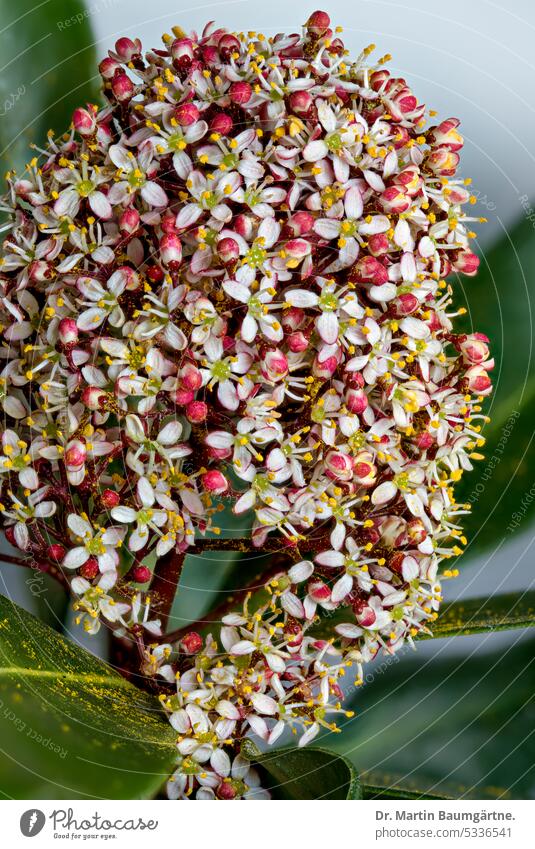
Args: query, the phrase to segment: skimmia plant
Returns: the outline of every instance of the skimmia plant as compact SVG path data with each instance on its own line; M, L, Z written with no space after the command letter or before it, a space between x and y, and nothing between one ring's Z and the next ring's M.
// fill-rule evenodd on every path
M105 104L75 109L70 133L50 138L21 175L10 173L3 208L9 217L1 255L2 405L1 511L5 535L22 556L9 558L51 574L72 597L78 623L93 635L105 624L121 649L122 673L158 696L174 732L178 756L167 790L171 798L268 798L242 746L244 736L271 747L289 728L301 747L351 713L343 709L345 683L362 684L364 664L432 632L441 600L441 580L457 573L447 562L462 552L464 504L455 501L454 486L480 455L483 398L491 392L492 361L484 334L456 332L451 273L476 274L469 182L456 176L463 140L454 117L436 122L406 83L371 58L373 44L352 60L325 12L313 12L300 34L234 33L209 25L202 33L163 35L163 47L143 54L140 41L122 37L100 66ZM172 633L167 623L186 554L234 547L272 554L266 574L208 615L211 633L200 623ZM226 504L251 518L248 540L224 539L217 520Z

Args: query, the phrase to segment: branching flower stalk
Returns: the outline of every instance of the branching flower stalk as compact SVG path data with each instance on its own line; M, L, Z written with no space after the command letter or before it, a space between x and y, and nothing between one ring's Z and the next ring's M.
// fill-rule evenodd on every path
M491 392L489 342L482 334L456 332L450 273L476 274L479 259L470 249L473 198L456 172L463 143L456 118L427 126L426 110L405 82L371 59L372 45L352 61L325 12L314 12L300 34L234 33L208 25L200 35L163 35L163 47L142 54L140 41L122 37L100 66L107 105L77 108L68 134L50 138L20 176L10 172L3 208L9 217L1 253L2 411L1 508L5 535L31 565L59 577L72 593L78 621L91 634L105 623L119 640L129 639L177 734L178 764L168 786L171 798L266 798L257 774L238 749L246 734L272 745L290 728L302 746L347 714L342 704L344 675L362 684L362 666L382 651L390 655L433 626L441 599L441 578L456 574L448 565L465 543L460 522L468 507L455 501L454 486L480 455L483 398ZM235 547L275 553L284 565L234 599L211 634L201 627L164 636L185 554ZM236 514L251 514L250 540L217 540L219 511L230 501Z

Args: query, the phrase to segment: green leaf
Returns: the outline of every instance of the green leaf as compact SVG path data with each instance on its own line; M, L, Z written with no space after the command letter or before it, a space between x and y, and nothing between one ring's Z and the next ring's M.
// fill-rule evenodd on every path
M7 796L18 798L146 798L154 795L172 770L176 755L174 731L164 717L157 700L130 684L109 666L63 638L5 597L0 596L0 735L2 754L0 769L0 785Z
M432 626L432 638L439 638L530 627L535 626L535 591L526 591L522 593L513 593L494 596L487 598L476 598L458 601L447 605L439 615L438 620Z
M363 799L415 800L440 800L457 798L454 796L432 793L418 786L413 782L399 783L399 779L395 778L391 775L373 771L375 772L365 773L361 774Z
M269 790L275 799L312 799L331 800L338 799L353 800L362 798L361 786L355 769L346 758L319 747L287 747L261 753L252 741L246 739L242 745L242 753L253 761L258 767L262 777L262 786Z
M411 661L399 656L385 658L370 670L351 707L356 711L356 716L341 726L342 734L329 736L325 741L328 746L358 764L361 774L379 771L397 774L400 783L414 782L428 793L449 795L452 784L459 785L458 796L478 798L482 793L496 797L531 798L535 776L535 643L524 638L511 647L501 647L496 656L482 655L478 643L469 657L417 657Z
M58 135L68 130L74 108L94 98L100 82L93 45L93 36L84 4L78 0L49 0L45 3L36 3L32 0L20 0L16 3L0 0L0 19L2 23L0 36L0 164L2 177L6 170L15 167L19 170L32 157L27 145L32 142L42 146L46 140L47 130L54 129Z
M535 516L535 490L530 494L533 482L530 472L535 462L535 437L533 423L535 416L535 376L532 345L533 309L530 291L535 272L535 239L531 222L525 219L514 227L483 256L479 274L466 284L466 300L470 309L459 327L467 332L482 331L489 336L496 367L492 373L494 392L484 407L492 421L482 429L487 442L481 451L486 458L476 463L473 472L464 476L458 488L458 501L471 503L472 515L462 517L470 544L458 564L463 566L470 556L497 544Z

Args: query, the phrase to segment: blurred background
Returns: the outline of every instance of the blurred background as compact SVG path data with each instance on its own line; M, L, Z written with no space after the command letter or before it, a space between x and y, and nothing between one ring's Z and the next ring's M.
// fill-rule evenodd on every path
M456 280L458 306L466 306L465 330L479 330L490 336L496 361L494 394L486 406L493 420L486 428L486 457L466 480L462 497L473 505L473 516L466 521L470 545L454 565L462 572L456 580L445 583L445 600L473 597L491 598L497 594L534 589L535 421L535 377L533 367L532 303L535 268L535 79L534 66L535 6L528 0L453 0L441 6L420 0L400 2L330 0L322 4L335 25L343 25L346 46L354 56L371 41L377 45L377 56L392 53L391 70L405 77L417 96L442 118L459 117L465 141L460 175L473 178L476 214L488 220L477 228L481 271L476 278ZM415 655L408 649L399 658L377 661L369 672L367 686L354 698L357 714L339 736L330 735L323 743L342 752L378 781L392 777L409 787L459 796L465 793L520 798L535 796L535 674L532 665L535 645L522 630L422 643ZM0 0L0 156L3 172L30 159L29 143L43 144L48 128L67 129L74 106L98 99L97 63L121 34L141 38L144 48L159 47L161 34L175 25L198 31L211 18L230 29L274 32L298 30L315 8L310 2L275 0L262 4L245 0L188 5L176 0L86 0L45 0L38 2ZM190 558L184 577L184 593L177 598L173 614L176 627L208 610L221 595L258 569L258 562L237 564L230 557ZM72 628L63 600L40 574L24 575L18 566L3 566L0 590L78 642L84 642L80 631ZM104 628L101 641L87 641L87 649L107 654Z

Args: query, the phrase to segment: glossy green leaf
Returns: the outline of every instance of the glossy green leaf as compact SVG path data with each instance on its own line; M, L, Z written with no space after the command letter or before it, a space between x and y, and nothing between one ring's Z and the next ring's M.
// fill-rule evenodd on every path
M483 434L487 441L481 452L486 458L476 463L474 471L464 477L458 488L458 500L471 503L472 515L462 517L470 544L456 565L463 566L473 554L496 545L533 519L535 502L531 470L535 462L535 372L533 364L533 328L532 283L535 273L535 236L531 221L523 220L514 227L483 256L479 274L464 284L464 296L469 309L459 327L467 332L482 331L489 336L496 365L492 374L494 392L483 408L491 416L491 422L484 427Z
M488 598L475 598L458 601L445 606L438 619L432 626L432 638L440 638L531 627L535 626L535 591L498 595Z
M47 130L54 129L58 135L68 130L73 108L95 98L100 82L94 50L89 16L80 0L48 0L44 3L36 3L31 0L20 0L16 3L5 0L0 0L0 160L1 174L15 166L18 170L33 156L28 147L31 141L42 146L46 140Z
M348 799L353 800L363 798L357 771L346 758L322 748L314 747L287 747L260 753L252 741L246 739L242 746L242 753L255 762L262 776L262 784L277 799L314 799L321 800Z
M176 755L175 734L163 715L156 699L130 684L109 666L62 637L6 598L0 595L0 735L2 755L0 769L0 785L7 796L19 798L145 798L154 795L172 770Z
M361 774L362 786L362 794L364 799L378 800L382 799L397 800L436 800L457 798L456 796L434 793L430 792L417 784L417 782L400 782L399 778L390 774L375 771Z
M459 786L458 795L464 797L484 795L498 797L528 798L532 796L535 776L535 643L519 635L515 644L507 648L502 646L494 656L481 654L480 642L462 641L466 656L441 659L439 652L432 657L417 656L411 660L401 656L380 659L367 673L365 686L359 689L350 706L356 711L355 717L342 724L342 734L326 736L325 744L357 764L362 773L387 772L397 775L402 785L413 781L428 793L449 795L452 783Z

